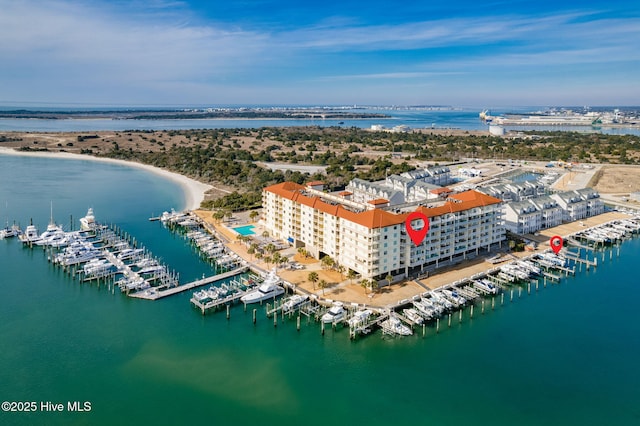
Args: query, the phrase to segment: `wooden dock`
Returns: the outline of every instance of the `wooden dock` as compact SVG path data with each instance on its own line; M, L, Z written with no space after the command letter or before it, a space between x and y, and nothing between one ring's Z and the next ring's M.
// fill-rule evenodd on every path
M225 273L203 278L195 281L164 290L157 291L159 290L150 289L129 294L129 296L142 299L151 300L155 300L176 294L209 284L210 284L238 275L247 271L249 267L243 266Z

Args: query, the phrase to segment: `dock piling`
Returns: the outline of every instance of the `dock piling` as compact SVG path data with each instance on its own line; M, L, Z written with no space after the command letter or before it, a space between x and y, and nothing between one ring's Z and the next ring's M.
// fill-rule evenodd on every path
M256 322L256 317L257 309L254 308L253 311L253 323L255 326ZM246 309L246 303L245 305L245 311Z

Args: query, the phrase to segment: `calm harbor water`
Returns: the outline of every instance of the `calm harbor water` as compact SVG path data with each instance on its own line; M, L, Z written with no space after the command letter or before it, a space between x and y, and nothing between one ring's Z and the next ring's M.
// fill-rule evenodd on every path
M352 120L344 119L310 120L258 119L191 119L169 120L151 120L147 119L131 120L98 119L94 118L51 120L53 119L0 119L0 131L44 131L48 132L75 131L172 130L235 128L288 127L297 126L346 127L371 128L372 125L382 125L388 128L403 125L413 129L435 128L440 129L450 128L455 129L488 131L487 125L479 119L479 109L471 108L454 108L450 109L365 109L361 112L385 114L388 118L362 119ZM594 128L587 126L506 126L506 130L561 131L592 132L608 134L625 134L640 135L640 128ZM492 110L492 114L497 116L506 112L529 112L537 109L530 107L517 107L502 111Z
M232 308L230 321L221 313L203 316L189 306L189 292L151 303L108 292L104 286L81 285L48 264L42 251L23 248L17 240L0 240L0 394L3 401L90 401L90 413L0 413L0 424L219 424L312 425L342 424L525 425L634 425L640 423L640 370L637 364L640 340L636 306L640 291L636 277L640 239L623 244L620 257L607 258L595 271L584 272L509 302L480 314L443 326L439 334L428 328L426 338L383 339L378 333L351 342L344 328L321 335L319 325L303 320L300 333L296 331L295 320L280 322L277 328L260 310L255 327L240 305ZM211 271L182 240L147 218L171 207L180 208L184 202L178 186L137 169L95 162L0 156L0 219L19 220L24 227L31 217L42 230L48 221L51 199L56 219L67 227L71 214L75 223L91 205L100 221L118 224L179 272L184 279L193 279Z

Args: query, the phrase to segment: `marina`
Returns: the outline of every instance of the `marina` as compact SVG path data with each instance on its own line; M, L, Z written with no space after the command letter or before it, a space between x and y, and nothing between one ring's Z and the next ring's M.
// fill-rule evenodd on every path
M154 303L111 295L106 286L80 285L60 268L47 263L45 249L26 249L16 237L0 241L0 262L3 272L1 326L4 346L0 358L7 368L0 374L8 394L46 400L56 394L90 398L98 416L89 418L93 424L110 424L121 420L124 411L129 421L165 423L170 418L199 422L205 405L220 418L236 418L241 411L243 423L293 424L317 411L319 395L333 395L330 409L308 421L312 424L360 421L364 412L377 414L370 424L411 423L418 417L435 424L533 424L543 421L573 425L610 422L614 411L619 424L633 424L638 379L634 356L638 351L635 301L639 295L635 277L635 260L640 252L640 239L625 239L621 244L580 248L580 256L599 265L586 271L584 265L559 283L531 284L530 296L525 283L503 289L493 298L486 298L484 316L480 299L463 309L441 317L426 324L424 339L421 325L414 326L414 336L383 339L377 323L364 338L350 339L348 324L326 325L324 339L314 315L327 307L310 302L299 310L278 316L276 328L271 317L265 321L266 305L231 305L229 321L222 305L215 314L205 316L188 304L192 292L183 292ZM89 179L63 181L56 188L56 198L78 200L54 206L56 213L85 212L90 204L101 217L119 224L156 256L174 267L188 282L213 274L210 265L202 261L188 241L147 220L151 210L160 211L167 206L179 206L179 200L159 198L153 192L155 178L137 186L128 184L136 175L123 168L104 176L101 165L91 165ZM30 218L44 230L49 217L50 187L35 197L29 185L22 181L11 186L10 204L21 204L8 220ZM59 176L39 162L33 171L17 160L0 168L0 174L20 167L30 179L38 174ZM94 413L56 413L46 419L68 425ZM121 212L122 187L133 192L135 200L145 200L141 206L134 203ZM78 199L88 184L94 189L98 202ZM426 402L416 409L405 395L419 392ZM60 161L49 160L65 177L74 169ZM25 424L39 423L41 414L24 413ZM382 291L366 301L377 305L389 296ZM336 377L348 371L350 376L336 389ZM523 412L535 412L535 422L523 422ZM423 280L430 287L442 286L435 276ZM346 295L327 289L326 299ZM315 396L307 398L302 391L312 385ZM362 398L362 389L390 389L386 392L367 392ZM114 191L105 194L104 185L114 181ZM459 411L461 399L472 416ZM496 401L506 408L496 417ZM384 312L369 317L369 321L384 317ZM585 383L576 394L574 383ZM347 305L354 312L364 308Z
M205 260L211 262L216 273L183 284L179 283L177 275L156 259L144 248L138 248L134 238L115 227L98 225L92 209L81 219L81 230L65 232L51 220L47 230L40 235L32 224L23 232L15 230L23 244L32 247L44 246L51 262L80 277L81 281L104 281L112 291L117 287L132 298L155 300L194 290L189 301L202 315L226 306L228 319L231 305L242 303L246 312L248 304L265 304L266 318L273 317L276 327L279 314L282 318L296 316L299 331L301 315L320 324L323 336L327 325L336 330L338 325L348 328L350 340L379 328L383 336L411 336L416 328L424 338L430 328L439 334L442 320L450 327L454 317L461 323L464 315L473 318L474 308L483 314L488 304L495 310L497 298L503 306L506 293L512 302L516 292L519 298L525 288L528 295L551 282L556 284L585 267L585 271L598 266L597 252L608 252L611 260L615 250L620 256L619 243L640 233L640 218L619 219L581 230L566 236L567 246L558 255L546 250L523 257L505 255L488 270L382 307L333 300L304 291L278 277L276 267L266 273L228 249L223 237L205 226L198 216L187 213L166 212L158 219L166 228L183 236ZM294 294L279 301L288 289ZM253 324L257 321L255 308L253 308Z

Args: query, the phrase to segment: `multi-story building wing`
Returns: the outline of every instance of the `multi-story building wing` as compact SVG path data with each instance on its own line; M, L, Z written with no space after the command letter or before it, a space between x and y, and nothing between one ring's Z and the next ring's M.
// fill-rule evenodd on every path
M588 217L587 202L577 191L566 191L550 195L563 208L563 220L569 222L583 219Z
M542 229L542 212L535 204L531 203L527 201L514 202L506 204L504 207L505 213L504 218L505 228L511 232L518 234L532 233Z
M562 224L563 216L563 211L558 202L549 196L544 196L528 200L531 203L539 209L541 213L541 229L547 229Z
M482 249L490 250L492 245L504 240L504 229L502 225L500 200L475 191L469 191L452 195L444 202L432 207L416 206L400 211L387 211L388 200L372 200L366 203L353 201L340 195L328 194L318 189L289 182L266 187L263 192L264 223L266 228L274 237L287 240L297 247L305 247L314 257L331 256L338 264L354 270L366 278L382 279L387 275L406 275L427 268L436 268L443 262L450 262L459 257L463 258ZM407 235L405 222L411 211L419 211L429 218L430 226L427 236L423 242L416 246ZM423 224L417 223L415 227L420 228Z

